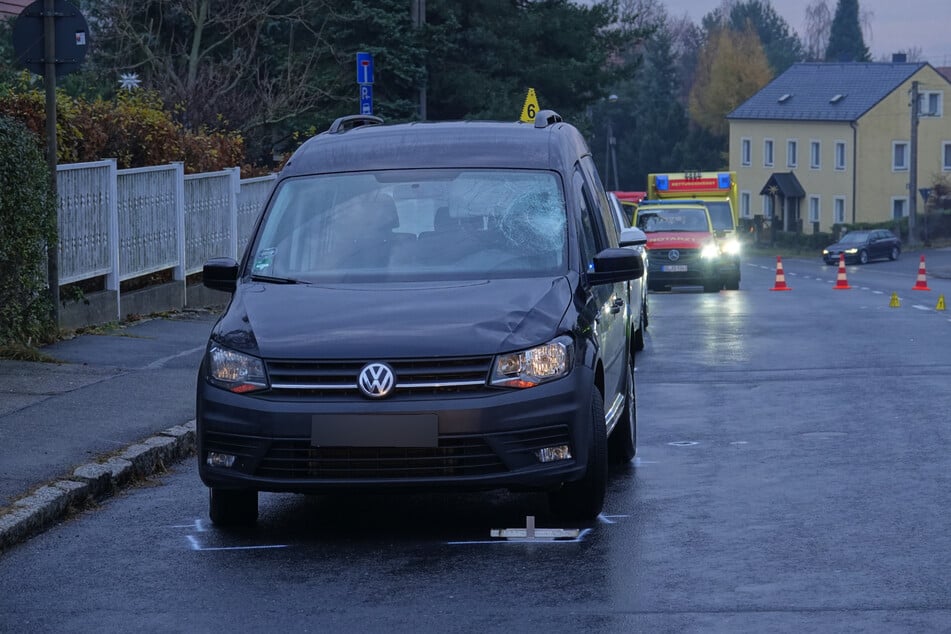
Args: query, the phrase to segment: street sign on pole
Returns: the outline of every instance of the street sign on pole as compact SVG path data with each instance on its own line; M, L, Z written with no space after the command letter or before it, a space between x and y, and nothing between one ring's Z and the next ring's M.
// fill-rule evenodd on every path
M356 55L356 61L357 83L361 85L374 83L373 76L373 59L371 54L367 52L358 52Z
M89 38L86 20L78 8L66 0L54 0L51 9L47 12L45 0L36 0L25 8L17 18L13 28L12 37L17 64L38 75L46 75L48 62L54 64L56 76L62 76L79 70L83 63L89 47ZM55 58L49 60L45 45L45 22L46 18L52 18L54 27L53 40Z
M372 89L373 79L373 59L371 54L366 52L358 52L356 56L356 63L357 81L359 88L359 92L360 114L373 115L373 93Z
M360 114L373 114L373 96L372 85L368 84L360 85Z

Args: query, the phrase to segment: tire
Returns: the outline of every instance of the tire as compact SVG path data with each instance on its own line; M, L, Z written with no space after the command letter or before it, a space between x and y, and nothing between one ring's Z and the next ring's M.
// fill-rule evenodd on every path
M705 293L713 293L718 292L721 288L721 283L718 279L714 281L704 281L703 288Z
M633 364L629 362L627 375L625 401L625 405L617 424L608 439L608 454L611 464L625 464L631 461L636 455L636 395Z
M900 248L896 246L893 246L891 250L889 255L889 259L893 261L897 260L900 256Z
M728 279L724 286L726 290L730 290L734 291L739 290L740 280L739 276L733 276Z
M253 490L237 490L209 488L209 516L213 524L220 526L249 526L256 523L258 515L258 492Z
M632 344L631 343L633 351L642 351L644 348L644 331L647 325L646 316L646 301L641 306L641 312L639 324L639 328L633 333Z
M590 411L590 427L592 436L586 473L580 480L565 483L558 489L547 494L550 511L559 518L573 520L593 520L601 513L607 488L608 470L608 456L603 397L599 389L594 386L592 393Z
M867 251L863 249L859 252L858 257L858 263L863 265L868 263L869 259L869 256Z

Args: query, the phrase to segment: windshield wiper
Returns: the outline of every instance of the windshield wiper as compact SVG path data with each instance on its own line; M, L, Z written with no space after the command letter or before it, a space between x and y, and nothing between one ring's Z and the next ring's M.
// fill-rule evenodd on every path
M298 279L264 275L256 274L252 274L251 280L255 281L278 284L307 284L308 282Z

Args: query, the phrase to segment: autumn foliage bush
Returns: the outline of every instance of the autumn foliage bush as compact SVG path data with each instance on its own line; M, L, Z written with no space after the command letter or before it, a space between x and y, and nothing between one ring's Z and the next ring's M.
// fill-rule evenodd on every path
M57 96L57 159L59 163L73 163L115 158L120 169L166 164L175 161L183 161L187 173L208 172L241 165L245 162L243 139L238 133L206 130L190 131L174 120L170 112L165 109L157 93L141 89L122 93L113 101L98 99L91 101L72 97L59 90ZM0 89L0 113L21 122L36 134L37 142L45 147L45 94L22 80L19 85Z

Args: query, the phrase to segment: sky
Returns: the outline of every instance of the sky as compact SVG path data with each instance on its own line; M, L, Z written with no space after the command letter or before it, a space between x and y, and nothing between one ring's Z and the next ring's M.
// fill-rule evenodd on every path
M860 12L871 11L871 35L865 33L865 44L869 49L873 61L880 61L884 55L890 60L893 53L914 47L921 50L922 59L937 67L951 66L951 0L859 0ZM661 0L671 17L680 17L686 13L694 23L700 24L702 17L720 5L720 0ZM772 0L771 5L802 38L804 13L807 0ZM827 0L831 13L835 12L836 0Z

